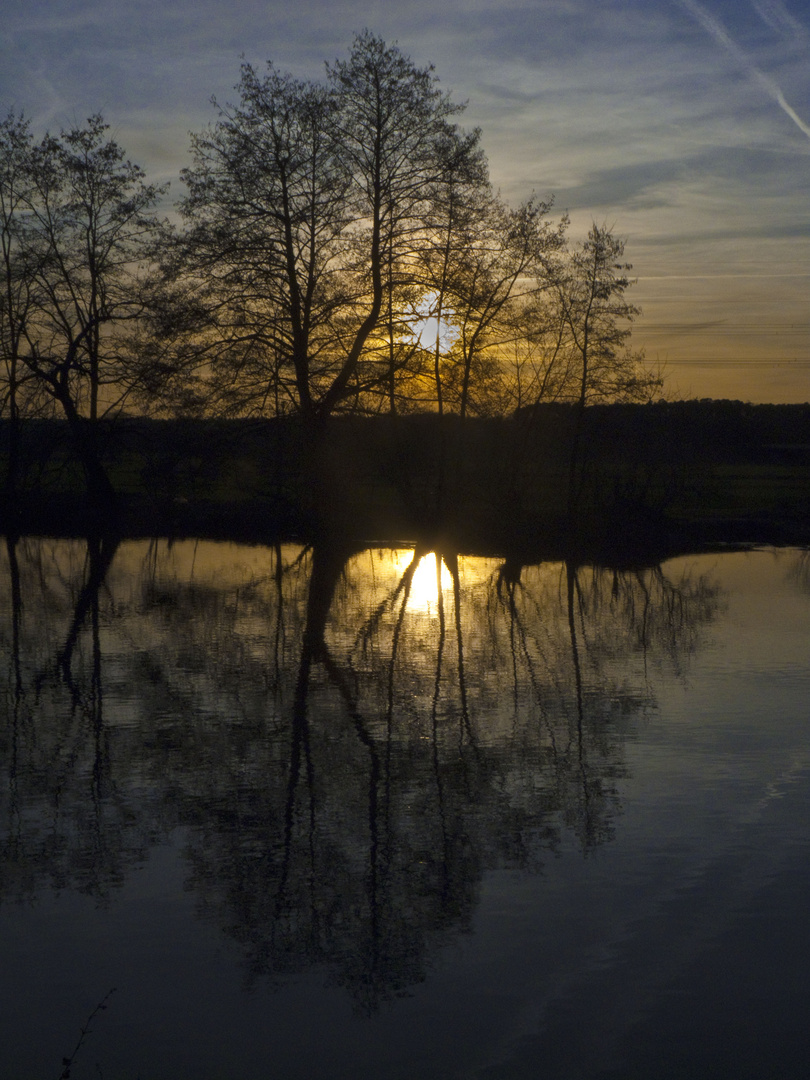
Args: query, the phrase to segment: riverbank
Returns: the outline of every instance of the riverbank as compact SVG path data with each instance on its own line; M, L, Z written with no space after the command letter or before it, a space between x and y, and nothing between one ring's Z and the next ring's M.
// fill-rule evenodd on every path
M315 431L296 421L165 421L130 419L99 425L96 435L99 454L116 492L116 504L102 503L87 491L64 424L40 421L24 424L16 491L0 505L0 532L75 536L106 528L128 536L189 536L257 542L339 535L361 542L422 542L477 553L519 550L549 558L574 551L629 553L645 549L671 554L723 544L805 544L810 542L810 406L751 406L736 402L685 402L640 406L610 406L587 409L580 427L574 408L547 405L508 419L466 419L430 415L336 418ZM0 426L1 466L7 468L8 425Z

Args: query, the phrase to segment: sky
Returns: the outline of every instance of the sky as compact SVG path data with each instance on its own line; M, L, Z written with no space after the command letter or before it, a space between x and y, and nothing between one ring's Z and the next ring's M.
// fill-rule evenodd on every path
M632 340L665 375L667 396L732 398L754 402L810 401L810 7L807 0L453 0L33 0L4 0L0 24L0 112L23 111L38 133L78 124L100 111L131 158L146 169L150 180L171 182L171 197L181 197L180 168L189 163L188 136L216 117L210 98L233 102L241 57L260 67L268 60L300 77L321 78L325 63L347 55L354 35L365 27L398 46L420 66L430 63L454 101L468 103L461 123L480 128L493 182L509 202L554 195L554 214L570 213L572 238L583 238L593 220L626 239L625 256L638 280L628 297L642 309Z

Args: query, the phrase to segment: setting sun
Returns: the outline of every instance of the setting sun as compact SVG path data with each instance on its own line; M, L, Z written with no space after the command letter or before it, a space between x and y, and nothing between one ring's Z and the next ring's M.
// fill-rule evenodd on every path
M428 292L416 307L416 319L411 330L413 337L417 339L421 347L431 351L435 350L438 338L439 350L442 354L449 352L460 330L452 321L452 312L445 308L440 319L438 315L438 295L434 292Z

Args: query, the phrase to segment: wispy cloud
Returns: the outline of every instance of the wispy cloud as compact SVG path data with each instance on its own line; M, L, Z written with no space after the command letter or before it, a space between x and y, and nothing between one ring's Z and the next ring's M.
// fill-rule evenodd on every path
M742 68L748 72L762 88L779 106L805 135L810 139L810 126L796 112L786 100L780 87L770 76L760 70L747 54L730 36L721 23L695 0L679 0L680 4L700 23L713 39L735 58ZM777 11L781 6L775 0L768 4L769 13L772 6ZM783 14L789 19L793 18L785 10Z
M797 37L807 38L807 30L787 9L781 0L751 0L752 6L760 17L770 28L791 40Z

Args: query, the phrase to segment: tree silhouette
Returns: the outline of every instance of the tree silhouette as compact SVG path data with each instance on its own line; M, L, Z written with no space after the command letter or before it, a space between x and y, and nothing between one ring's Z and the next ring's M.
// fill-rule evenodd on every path
M34 142L27 124L9 118L4 125L0 150L2 157L4 286L3 349L11 414L16 416L21 382L56 406L67 421L91 496L106 506L114 502L114 492L102 461L96 422L105 414L115 415L138 382L138 360L129 329L149 308L150 284L148 265L164 228L155 211L164 189L146 183L143 171L125 158L124 150L106 134L108 127L100 115L93 115L86 124Z
M193 165L182 173L189 191L181 206L189 224L176 249L174 273L196 283L204 311L198 338L199 356L212 398L237 411L296 411L312 419L384 393L397 364L377 331L401 319L401 292L412 286L434 187L450 142L463 157L477 154L477 136L463 137L454 122L460 110L440 91L430 68L420 69L396 47L367 32L357 35L348 58L328 66L324 83L298 81L270 66L262 77L250 64L243 64L238 105L220 107L217 123L192 139Z

